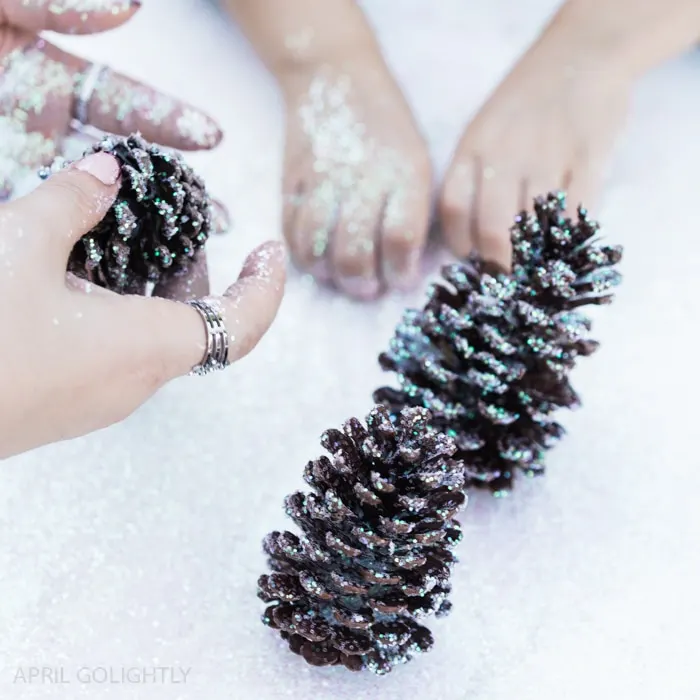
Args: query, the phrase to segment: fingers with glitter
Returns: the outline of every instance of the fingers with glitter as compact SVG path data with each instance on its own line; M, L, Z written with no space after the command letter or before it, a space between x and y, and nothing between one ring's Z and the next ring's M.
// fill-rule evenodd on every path
M439 200L439 214L442 232L448 247L458 258L465 258L472 252L476 230L476 218L475 214L478 190L477 185L478 165L476 159L470 159L452 166L450 175L445 178Z
M515 171L501 169L497 171L477 155L469 159L453 165L441 197L441 216L448 243L455 254L462 256L475 247L483 259L496 263L506 269L510 268L512 255L509 230L513 224L513 212L522 210L526 205L527 186ZM550 185L544 187L543 191L550 189Z
M328 180L312 181L307 185L301 184L297 194L293 195L293 204L288 204L287 218L288 224L285 233L294 262L300 270L311 273L318 282L331 283L332 275L330 259L333 238L338 222L340 202L332 183Z
M269 329L277 313L284 293L285 273L285 257L283 245L278 242L267 242L253 250L246 259L236 282L230 286L222 296L205 298L220 313L229 334L228 363L237 362L252 351ZM125 327L130 326L131 335L149 337L154 361L160 362L166 375L165 380L186 374L202 361L205 354L207 337L201 316L189 306L162 299L146 299L142 297L120 297L123 301Z
M193 150L214 148L221 141L222 133L216 122L202 111L152 88L106 68L99 76L88 107L88 121L90 125L106 132L123 135L139 131L145 139L166 146L182 150ZM78 79L78 83L89 67L86 63Z
M41 166L51 162L57 152L59 139L68 129L68 111L72 98L74 83L72 70L61 62L55 61L46 54L46 43L42 40L26 43L30 37L15 32L16 46L5 46L6 54L0 58L0 180L4 196L9 196L20 181Z
M382 200L371 202L370 206L360 197L356 197L354 193L346 193L341 206L339 220L334 235L331 257L331 265L335 287L347 295L360 300L370 300L376 298L381 290L378 274L378 245L385 205Z
M430 191L412 185L410 180L402 182L388 195L381 219L380 277L388 288L403 291L407 291L415 287L420 278L420 262L428 234L431 208Z
M30 32L37 32L45 30L75 34L85 34L105 31L119 26L132 17L142 4L140 0L4 0L2 9L7 23Z

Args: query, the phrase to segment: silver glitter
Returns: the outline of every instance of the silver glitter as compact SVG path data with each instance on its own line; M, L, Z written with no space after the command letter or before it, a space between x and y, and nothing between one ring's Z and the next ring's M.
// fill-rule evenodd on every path
M71 12L80 13L103 13L110 12L114 14L119 14L131 10L136 4L131 0L21 0L21 5L26 8L39 10L44 9L55 15L60 15Z
M365 126L350 105L353 81L347 76L330 80L320 74L311 83L306 100L298 110L303 131L308 138L314 161L313 170L319 176L319 184L306 194L306 200L313 209L322 212L332 212L341 207L343 219L354 223L346 229L348 234L347 251L349 255L374 251L374 237L367 238L364 232L376 230L378 213L384 208L384 226L399 226L404 223L403 215L412 170L401 154L379 144L367 131ZM327 247L328 229L322 229L316 233L315 254L320 257Z

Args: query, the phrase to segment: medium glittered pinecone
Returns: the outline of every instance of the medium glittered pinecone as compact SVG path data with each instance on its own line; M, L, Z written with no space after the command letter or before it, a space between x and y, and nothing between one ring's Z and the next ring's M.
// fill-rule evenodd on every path
M172 275L185 274L190 261L209 237L212 225L211 203L203 182L179 155L145 142L139 134L125 138L107 137L93 146L85 155L102 151L113 154L121 165L122 184L117 199L103 220L79 241L71 253L68 270L118 293L134 292L142 293L148 283L155 284Z
M259 578L259 598L270 604L263 616L264 623L280 632L292 651L302 656L310 665L323 666L341 664L351 670L367 669L382 674L433 646L432 633L417 621L430 614L443 615L449 611L450 569L455 560L451 550L461 538L460 524L452 518L465 505L463 465L451 457L456 450L453 440L429 427L429 413L421 408L404 409L393 422L384 407L375 407L366 419L366 427L356 418L348 420L341 430L326 430L321 443L332 457L323 456L307 465L304 478L313 490L309 493L296 492L286 498L286 512L301 529L301 536L288 532L271 532L263 542L273 572Z
M573 408L580 402L567 378L578 356L590 355L598 344L589 338L590 320L577 309L582 305L608 303L611 299L610 289L619 282L619 274L611 268L621 259L621 248L600 245L594 237L599 228L580 207L576 222L564 217L565 198L559 193L536 199L534 214L519 214L511 231L514 248L513 275L507 275L474 257L467 261L443 268L444 282L431 286L425 309L407 311L387 351L378 358L383 369L397 374L399 388L383 387L373 397L396 415L406 406L422 406L431 410L433 426L455 439L458 450L455 456L465 463L467 484L490 486L498 494L510 488L517 471L532 475L542 473L544 454L565 432L552 416L559 407Z

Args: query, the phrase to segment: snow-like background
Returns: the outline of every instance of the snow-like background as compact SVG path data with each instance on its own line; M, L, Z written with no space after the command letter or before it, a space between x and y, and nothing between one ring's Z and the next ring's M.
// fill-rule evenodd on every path
M402 308L422 295L365 306L320 292L293 274L278 322L256 352L225 375L178 380L122 425L72 443L49 447L0 464L0 697L11 699L265 700L312 698L319 700L588 700L595 698L694 700L700 697L697 650L700 528L699 492L697 336L700 256L700 175L700 55L691 55L651 74L640 88L633 117L612 168L605 200L597 213L610 240L626 245L625 280L616 305L597 314L595 329L604 347L577 370L575 381L585 408L562 418L571 434L550 454L546 478L520 484L510 499L476 497L463 517L466 533L454 579L454 614L434 624L435 650L385 678L308 667L258 621L264 605L255 597L256 579L265 567L259 543L266 531L286 526L281 507L284 495L300 486L304 463L319 454L319 433L369 409L371 391L383 381L374 356L383 347ZM279 235L282 114L275 88L240 35L203 0L148 0L136 19L119 31L93 38L61 39L61 44L156 84L208 109L226 127L227 139L219 150L190 159L235 214L236 231L211 243L209 260L215 289L232 280L246 251L258 242ZM440 171L462 126L539 29L554 4L549 0L466 2L459 0L375 0L364 3L428 137ZM74 676L79 667L190 667L186 684L79 684ZM15 683L18 667L61 667L71 685Z

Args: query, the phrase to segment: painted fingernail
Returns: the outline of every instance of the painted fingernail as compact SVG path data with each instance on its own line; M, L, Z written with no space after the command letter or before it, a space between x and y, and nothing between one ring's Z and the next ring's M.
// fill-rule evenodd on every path
M274 241L270 241L261 245L249 254L244 263L240 276L240 278L255 277L261 279L267 279L273 276L278 269L284 264L286 256L284 246L281 242Z
M118 162L115 157L110 154L101 152L90 155L73 164L71 167L75 169L89 174L105 185L112 186L116 184L120 176L120 167Z

